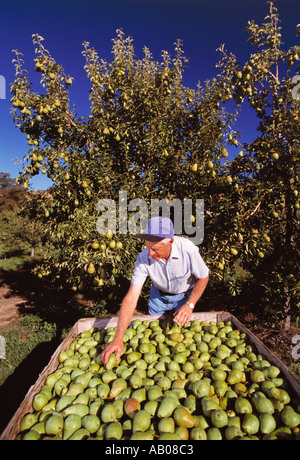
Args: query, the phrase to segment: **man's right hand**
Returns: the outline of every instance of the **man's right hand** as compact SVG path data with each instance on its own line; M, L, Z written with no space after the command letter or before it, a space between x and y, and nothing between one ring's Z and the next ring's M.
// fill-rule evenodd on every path
M105 348L101 354L101 359L104 364L106 364L110 355L114 352L116 352L116 358L117 362L120 358L123 350L124 345L122 340L114 339L111 343L110 342L106 348Z

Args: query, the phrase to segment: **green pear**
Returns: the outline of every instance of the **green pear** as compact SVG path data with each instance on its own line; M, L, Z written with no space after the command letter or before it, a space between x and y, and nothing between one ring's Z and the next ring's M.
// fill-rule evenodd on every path
M134 389L138 389L138 388L142 387L143 383L143 378L139 375L133 373L130 377L128 382L130 387Z
M124 401L125 401L129 398L131 397L132 389L128 387L125 389L115 397L115 400L122 399Z
M252 435L257 433L259 430L260 424L259 420L257 416L251 413L246 413L244 416L242 424L242 428L248 435Z
M96 399L98 396L97 389L96 387L92 387L92 388L89 387L86 389L84 394L88 395L89 399Z
M208 396L201 399L201 404L203 412L203 414L209 418L213 410L221 409L219 403L219 401L212 397Z
M208 380L197 380L192 384L191 389L193 393L197 398L201 398L205 396L209 396L210 392L210 381Z
M277 378L280 373L280 369L278 367L271 365L263 370L263 372L266 378L270 379Z
M68 416L67 416L64 422L63 440L66 440L70 438L74 432L81 428L81 417L77 414L72 414Z
M22 440L39 440L41 436L38 432L32 429L28 431L22 436Z
M48 435L57 435L61 436L64 426L64 421L63 416L57 414L53 414L46 420L45 425L45 430Z
M99 417L95 415L88 414L84 416L81 418L82 427L88 430L90 434L92 434L96 432L99 428L101 423Z
M66 408L68 406L75 400L76 396L65 396L65 395L58 399L58 400L56 404L55 409L58 413L59 412Z
M90 398L90 396L86 393L82 393L75 397L75 398L73 402L74 406L76 404L81 404L88 405Z
M115 379L112 383L109 395L109 399L113 399L118 395L124 390L127 388L127 384L126 380L120 377L120 378Z
M292 428L298 427L299 424L300 426L300 415L296 412L295 412L293 408L289 406L285 406L281 413L281 419L285 426L286 425L288 427L294 427Z
M154 433L146 431L144 432L140 432L138 431L131 434L130 440L153 440L154 436Z
M184 397L187 397L186 393L184 389L180 388L173 388L175 389L166 390L163 394L164 397L171 397L177 400L179 406L179 399L183 398L183 394L184 395L185 395ZM191 399L195 400L196 398L193 396L195 395L190 395ZM180 392L183 390L184 392L185 393ZM180 398L179 396L180 394Z
M103 383L109 384L112 381L117 378L117 376L115 372L111 370L106 370L101 376Z
M274 412L274 407L271 401L271 400L266 397L255 394L252 400L255 407L255 408L259 414L267 413L268 414L273 414Z
M218 367L214 369L211 374L211 377L213 381L225 381L227 376L227 375L226 371L221 368L218 368Z
M239 439L243 437L243 433L240 429L240 428L234 425L230 426L228 426L225 430L225 439L228 440L232 440Z
M228 416L228 426L235 426L239 428L241 428L241 420L239 416L233 415L235 416L230 417ZM228 413L226 414L228 415Z
M217 428L216 427L212 427L208 429L207 434L207 440L222 440L222 435L221 431Z
M186 397L183 402L183 406L187 408L190 413L191 413L195 412L196 408L196 406L197 402L195 397ZM178 403L177 405L179 405L179 399L178 401L177 399Z
M123 422L122 426L123 432L126 431L128 432L132 432L132 419L125 419Z
M45 385L41 388L40 393L46 394L48 396L48 400L50 400L52 397L52 390L47 386Z
M260 430L262 434L268 434L272 432L276 429L276 421L272 414L267 413L263 413L262 415L261 413L259 417L260 421Z
M184 427L190 428L194 427L195 422L193 417L185 407L181 406L175 409L173 415L175 422L178 426L186 426Z
M193 440L207 440L207 435L206 431L202 428L198 427L195 427L191 429L190 434L190 439Z
M217 428L221 428L227 425L228 423L228 418L227 414L224 410L218 409L214 410L213 410L211 414L211 420L213 425Z
M83 392L84 392L84 387L81 383L77 383L73 382L75 383L71 383L69 387L67 393L66 391L65 395L70 396L76 396Z
M113 404L117 410L117 418L118 420L123 416L124 412L124 403L123 399L115 399L113 402Z
M189 430L185 427L178 427L178 425L175 429L175 434L179 435L180 439L180 440L184 441L189 439Z
M62 377L58 379L55 383L54 387L55 393L58 396L62 396L66 394L68 390L69 381L63 376Z
M63 410L63 415L66 416L73 414L77 414L81 416L82 418L85 414L86 416L89 412L89 408L87 405L78 403L79 404L73 404L69 406Z
M84 388L87 388L89 385L89 383L93 376L93 373L91 372L87 372L80 375L75 379L75 383L79 383L83 385Z
M173 413L175 409L178 405L178 401L177 398L169 397L164 397L160 403L157 411L157 415L159 418L163 418L170 417Z
M45 423L44 421L41 421L37 422L34 426L33 424L32 430L36 431L40 434L45 434Z
M205 429L209 428L210 424L209 426L208 420L204 417L206 416L200 415L195 415L193 414L194 425L195 427L199 427Z
M160 440L167 441L172 441L181 440L180 435L177 433L167 433L163 432L165 433L161 433L158 439Z
M97 398L97 399L91 402L90 405L90 414L93 415L97 415L102 404L103 404L103 400L102 400L99 398Z
M120 370L119 375L121 377L126 380L132 373L132 368L130 368L123 366L119 366L124 368ZM118 368L116 371L117 376L118 374L118 372L117 374Z
M255 383L263 382L265 380L265 376L263 372L261 370L257 369L251 369L250 374L251 381Z
M150 400L146 402L144 406L144 410L145 410L149 413L151 417L155 417L153 416L156 415L157 411L158 403L159 405L158 401L154 400Z
M159 378L156 383L157 383L157 385L161 387L163 391L165 391L171 388L172 384L171 380L166 376Z
M45 379L45 383L48 387L53 388L56 382L63 374L63 370L61 369L60 369L48 375Z
M146 400L146 389L144 388L139 388L132 392L131 397L138 400L140 403Z
M101 383L97 388L97 392L99 397L103 399L106 399L108 397L110 390L110 386L106 383Z
M285 404L289 404L290 400L290 398L289 394L285 390L278 388L274 388L271 388L270 393L272 397L280 401L285 405Z
M105 439L108 440L119 440L122 438L123 432L122 424L118 421L114 421L116 422L112 422L107 425L105 433Z
M149 413L145 410L141 410L134 415L132 427L133 433L137 431L143 431L141 432L147 431L150 426L151 422L151 418Z
M251 404L249 400L241 396L239 396L235 401L235 409L237 413L242 414L248 413L252 413L252 408Z
M91 435L90 434L85 428L79 428L78 430L74 432L68 440L72 441L75 440L82 440L87 438Z
M175 423L173 418L171 417L164 417L163 419L162 417L158 423L158 429L159 433L165 432L174 433L175 431Z
M103 423L109 423L113 422L117 420L117 408L112 404L114 403L108 403L106 404L105 404L101 412L101 419Z
M229 373L227 378L227 382L229 385L233 385L242 381L244 374L240 369L232 369Z
M223 397L225 395L228 390L228 384L223 380L215 380L213 383L213 387L215 391L215 392L219 397Z
M38 393L34 396L32 404L33 409L38 412L48 403L49 399L47 395L43 393L39 392L41 393Z

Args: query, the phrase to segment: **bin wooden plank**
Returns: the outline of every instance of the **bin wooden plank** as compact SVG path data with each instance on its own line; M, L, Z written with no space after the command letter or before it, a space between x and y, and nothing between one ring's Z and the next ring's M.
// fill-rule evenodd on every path
M35 394L39 392L43 385L46 376L55 371L58 366L58 357L61 352L68 349L75 336L91 328L104 328L115 327L118 321L118 317L107 317L102 319L96 318L84 318L77 321L60 345L53 354L48 364L42 371L34 385L30 387L23 401L0 436L0 440L14 440L20 431L20 424L22 419L25 414L32 411L32 401ZM249 330L234 316L227 312L204 312L200 313L192 313L191 320L197 319L200 321L231 321L236 328L245 333L250 341L256 348L258 352L263 355L274 365L278 367L289 382L295 395L300 398L300 380L290 373L287 367ZM156 315L133 315L130 325L136 319L147 320L168 319L168 316Z

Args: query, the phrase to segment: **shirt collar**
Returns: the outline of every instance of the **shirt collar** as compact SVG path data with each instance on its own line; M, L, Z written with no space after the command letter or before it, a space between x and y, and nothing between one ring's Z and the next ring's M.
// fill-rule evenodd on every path
M179 258L180 255L179 252L176 242L176 238L174 236L174 239L171 250L170 258Z

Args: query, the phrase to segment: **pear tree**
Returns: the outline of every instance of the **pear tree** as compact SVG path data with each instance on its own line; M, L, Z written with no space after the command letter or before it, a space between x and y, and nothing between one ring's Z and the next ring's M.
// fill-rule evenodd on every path
M231 209L236 231L230 236L234 247L226 259L238 256L244 268L251 273L252 281L251 287L255 302L258 298L267 314L272 313L281 319L299 312L299 248L298 244L299 226L299 190L300 180L299 161L300 145L299 98L295 93L294 76L300 73L299 46L294 46L287 50L283 48L279 14L273 3L269 1L269 10L263 25L258 25L253 21L249 21L246 30L248 40L254 49L247 62L241 64L221 46L220 50L222 56L220 67L225 75L230 75L233 90L232 95L236 103L240 106L248 103L258 119L257 138L250 142L239 145L240 152L228 166L229 175L234 178L233 183L236 187L229 199L232 205L236 203L235 209Z
M37 34L33 36L36 56L35 69L41 77L41 92L35 92L27 73L21 52L15 49L16 78L11 87L13 120L27 139L29 147L19 181L27 189L31 177L37 174L45 174L53 181L53 187L36 199L35 207L38 219L45 221L49 239L54 249L52 257L44 260L43 266L36 269L41 275L45 274L60 283L66 282L75 290L87 284L95 289L114 286L120 278L130 279L137 255L141 248L141 242L132 233L118 233L119 215L116 211L117 232L98 233L96 224L102 210L97 209L97 201L106 199L115 202L118 212L120 192L125 192L128 200L141 198L150 205L151 199L206 199L207 212L211 215L219 215L215 188L216 178L222 175L221 159L224 154L224 134L236 115L225 111L222 102L231 98L229 90L218 77L193 89L183 86L183 72L187 62L180 41L175 42L175 57L163 50L161 63L154 60L149 49L144 48L142 60L135 57L132 39L118 29L112 50L113 59L109 62L100 58L96 50L87 42L83 43L84 68L90 83L90 113L86 116L79 116L71 105L72 78L53 58L43 44L43 38ZM211 257L208 243L207 258ZM128 219L133 215L128 212Z

